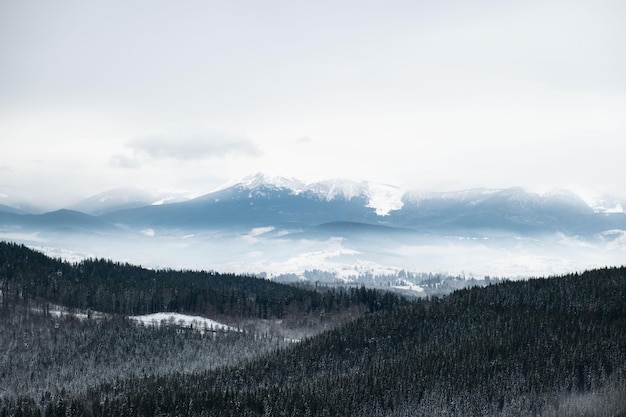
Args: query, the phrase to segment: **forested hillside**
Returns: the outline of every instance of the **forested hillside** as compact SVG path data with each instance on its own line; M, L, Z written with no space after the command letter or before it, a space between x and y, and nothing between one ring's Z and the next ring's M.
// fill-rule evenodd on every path
M419 300L409 304L399 302L388 308L364 315L335 328L291 345L282 344L222 367L175 372L148 372L140 377L125 376L83 389L57 391L36 397L15 395L5 396L0 405L0 415L145 416L175 415L220 416L617 416L626 416L626 268L609 268L564 276L503 283L458 291L446 297ZM3 291L11 291L5 278Z
M261 337L247 332L205 332L174 326L142 326L122 317L109 317L98 319L80 319L70 315L46 315L18 306L10 311L2 310L0 324L0 399L31 398L56 398L63 392L75 395L82 393L89 387L99 385L106 381L153 375L195 372L232 364L273 350L290 343L281 337L265 335Z
M31 398L56 398L62 393L76 395L103 382L152 375L196 372L232 364L293 343L292 337L314 334L364 314L406 303L399 297L362 288L346 290L307 290L252 277L210 272L164 270L156 271L106 260L88 260L74 264L51 258L21 245L0 242L0 399ZM181 329L177 326L143 326L129 320L128 316L158 312L190 313L227 323L242 331L211 332L201 327Z
M25 246L0 242L0 290L2 294L2 309L14 305L40 305L45 309L48 302L75 309L96 311L129 316L167 311L203 315L239 327L243 324L249 324L254 328L255 320L282 320L291 327L332 327L335 321L345 320L365 312L387 309L404 302L400 297L363 288L329 291L319 291L305 289L248 276L202 271L154 270L100 259L72 263L50 258Z
M622 268L593 271L579 275L502 284L457 292L449 297L418 302L414 305L363 317L342 327L310 339L297 346L266 355L245 365L192 375L171 375L104 386L83 398L86 414L109 415L132 409L137 415L180 414L196 415L385 416L446 415L505 416L551 415L626 416L626 270Z

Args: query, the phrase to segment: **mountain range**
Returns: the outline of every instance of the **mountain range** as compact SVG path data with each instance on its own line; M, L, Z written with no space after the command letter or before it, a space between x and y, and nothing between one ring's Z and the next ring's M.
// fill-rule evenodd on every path
M516 275L551 274L620 263L626 251L626 216L621 201L606 199L594 205L574 192L561 190L545 193L530 192L522 188L484 189L426 193L406 192L394 186L344 180L331 180L309 184L293 179L273 178L258 174L225 185L214 191L191 198L181 195L155 194L132 188L112 190L79 202L66 209L39 214L0 205L0 240L16 241L41 248L51 255L101 256L158 267L217 269L231 272L266 273L270 276L295 273L302 280L310 270L330 271L337 277L369 276L393 274L402 269L418 272L471 273L490 275Z
M323 233L364 231L373 232L412 232L431 235L450 234L481 236L500 234L528 235L561 233L567 236L581 236L587 238L611 230L626 230L626 216L618 203L612 211L591 206L573 192L559 191L543 194L528 192L521 188L494 189L473 189L456 192L434 193L417 193L403 192L396 187L362 182L336 180L308 184L295 180L271 178L258 174L187 201L180 195L170 198L131 188L113 190L78 202L69 208L37 215L25 213L15 208L0 206L0 224L5 227L86 231L98 231L117 228L128 230L161 229L194 230L237 229L243 230L270 226L279 230Z

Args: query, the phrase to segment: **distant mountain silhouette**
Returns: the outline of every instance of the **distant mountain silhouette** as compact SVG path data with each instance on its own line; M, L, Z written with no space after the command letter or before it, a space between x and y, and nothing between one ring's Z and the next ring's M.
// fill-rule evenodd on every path
M149 195L127 189L94 197L83 202L83 207L91 207L91 211L105 210L104 214L92 216L74 210L61 210L40 215L27 215L0 207L0 225L8 226L75 231L94 231L123 229L139 231L147 228L189 231L210 230L247 230L260 227L269 227L298 230L315 235L353 235L361 233L374 233L380 235L398 232L435 235L454 235L487 236L495 234L516 235L535 235L560 233L569 236L591 237L615 229L626 230L626 214L619 212L597 212L574 193L564 191L542 194L528 192L521 188L511 188L498 190L476 189L455 192L400 195L396 189L377 187L369 183L340 180L327 181L307 185L296 180L271 178L259 174L188 201L165 204L148 204ZM381 192L390 198L389 202L381 198ZM97 203L108 203L107 209ZM125 207L110 212L113 207Z

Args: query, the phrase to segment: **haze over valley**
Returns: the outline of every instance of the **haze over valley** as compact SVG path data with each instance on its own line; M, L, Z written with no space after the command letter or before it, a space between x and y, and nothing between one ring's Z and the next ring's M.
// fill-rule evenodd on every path
M18 204L0 211L0 239L22 242L53 255L69 259L100 257L135 263L155 268L179 268L242 272L283 279L350 281L381 275L397 276L399 272L430 273L481 278L485 276L514 278L565 273L609 265L621 265L626 253L626 215L619 199L592 202L571 191L557 190L541 193L526 191L522 188L465 190L456 192L426 193L407 192L391 185L336 179L312 183L258 174L232 181L212 192L192 198L152 194L136 189L117 189L79 201L65 209L37 214L26 213Z

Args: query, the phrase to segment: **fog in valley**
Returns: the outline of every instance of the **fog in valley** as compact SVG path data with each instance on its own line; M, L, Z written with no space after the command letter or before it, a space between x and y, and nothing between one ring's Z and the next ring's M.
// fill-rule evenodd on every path
M318 274L317 279L324 281L355 281L368 276L398 275L401 271L419 273L438 273L448 275L482 278L486 276L509 278L556 275L599 267L622 264L626 250L626 235L622 232L608 233L591 240L556 235L542 238L524 237L452 237L409 235L374 236L365 234L346 237L332 236L313 236L302 231L279 230L268 227L239 232L209 231L183 235L174 231L145 230L141 233L127 232L113 235L73 233L2 233L2 237L24 243L49 255L73 261L89 258L103 258L136 264L155 269L169 268L241 273L273 278L283 275L305 279L305 272L318 270L329 274Z

